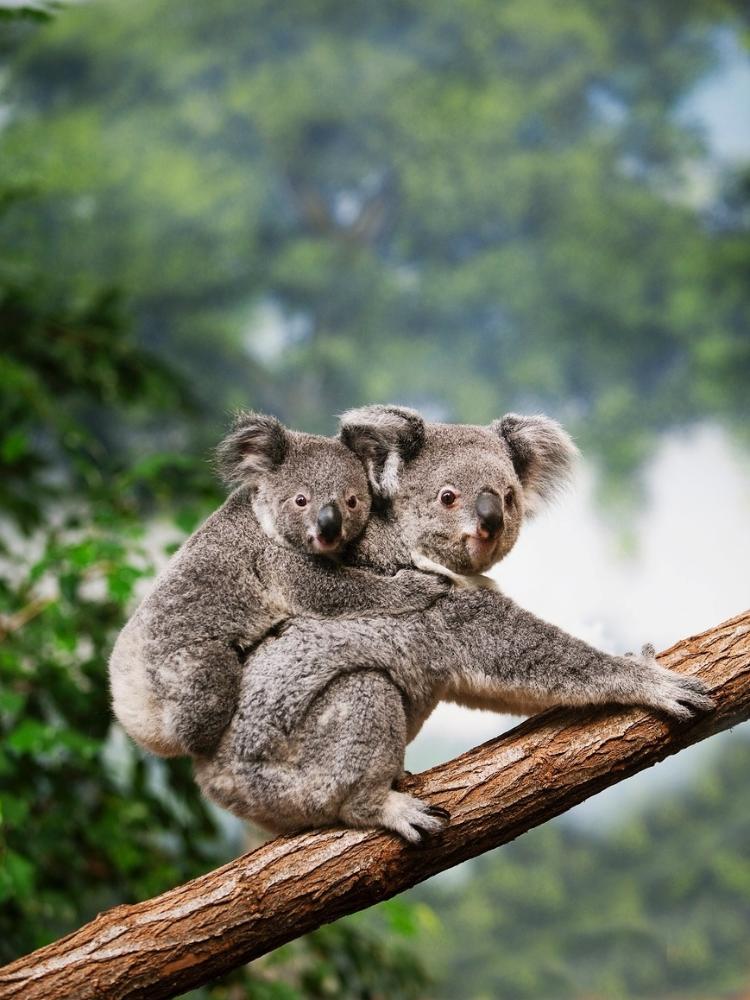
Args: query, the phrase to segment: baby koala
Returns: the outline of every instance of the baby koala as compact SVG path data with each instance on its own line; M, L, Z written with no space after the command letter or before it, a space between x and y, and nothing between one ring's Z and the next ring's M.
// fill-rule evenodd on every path
M338 440L287 430L275 417L243 412L217 450L219 472L236 490L179 549L119 635L109 665L114 714L128 734L142 746L161 756L206 755L214 749L236 708L242 666L249 652L266 636L292 615L337 616L378 610L392 614L423 610L450 587L444 579L407 569L387 578L338 564L338 557L362 532L369 518L371 501L367 475L361 460Z

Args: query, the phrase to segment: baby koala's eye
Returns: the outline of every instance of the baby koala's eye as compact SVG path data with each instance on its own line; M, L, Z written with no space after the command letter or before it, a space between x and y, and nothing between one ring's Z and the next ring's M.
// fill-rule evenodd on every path
M302 494L298 494L295 499L295 504L300 507L305 507L308 502L307 498Z
M358 498L354 495L352 495L347 498L346 503L347 507L352 510L356 508L358 503Z
M447 507L450 507L454 505L457 499L456 494L451 489L446 489L440 492L440 500L443 505Z
M513 490L514 489L510 488L505 491L504 498L504 502L507 507L512 507L515 502L515 495Z

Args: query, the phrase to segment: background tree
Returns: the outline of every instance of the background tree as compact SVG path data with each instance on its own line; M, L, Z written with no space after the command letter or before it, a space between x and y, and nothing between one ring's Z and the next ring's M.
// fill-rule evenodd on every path
M748 32L746 6L707 0L661 3L572 0L562 7L543 0L272 4L262 0L137 0L66 7L40 3L0 10L0 246L0 457L0 808L0 958L8 958L57 936L110 903L144 897L213 865L239 846L198 800L184 762L154 763L111 730L104 669L110 645L156 555L150 527L169 521L177 540L220 498L205 460L234 404L267 409L308 430L331 430L333 413L365 401L399 399L451 419L485 420L511 407L548 410L564 418L606 467L614 494L664 429L711 417L746 436L750 366L750 253L747 169L721 170L683 112L686 100L721 58L719 40ZM420 953L454 993L490 995L689 995L691 989L732 989L746 974L748 957L736 938L747 908L741 844L749 823L734 785L715 784L715 807L731 824L726 849L704 840L724 875L710 876L688 844L689 823L641 820L644 848L632 851L555 828L485 863L459 894L434 890L448 934ZM427 992L415 942L436 932L425 902L414 908L401 903L321 932L213 992L215 997L416 996ZM690 911L687 958L673 944L679 904L655 903L654 836L669 887L688 883L679 905ZM655 944L640 973L622 958L633 926ZM606 878L613 903L602 941L587 914ZM595 945L607 956L599 972L580 956ZM707 916L719 899L728 915L712 925ZM488 955L489 931L506 942ZM517 939L504 918L518 911ZM587 902L574 915L568 893ZM685 804L703 816L701 797Z
M139 581L152 572L153 543L145 545L144 521L169 516L177 538L219 500L220 492L201 453L206 409L174 368L138 343L132 332L132 310L113 287L96 286L93 280L69 287L63 275L14 256L0 262L0 454L3 466L0 494L0 963L38 947L114 903L146 897L226 860L240 845L207 809L194 786L188 761L155 761L112 731L105 663ZM397 937L415 932L424 908L395 904L367 926L356 921L327 929L274 955L256 975L236 974L226 986L199 992L220 998L236 992L259 999L305 996L363 996L376 987L385 995L411 997L426 979L422 968ZM22 180L6 180L0 190L0 216L32 218L43 191L39 177L29 174ZM11 20L12 39L22 40L44 11L33 7L22 24Z
M31 172L42 182L35 206L6 213L2 235L16 250L16 264L54 268L75 285L113 282L132 298L137 337L188 375L201 399L215 403L250 398L301 424L330 427L329 412L363 400L392 396L435 407L458 419L487 420L502 402L565 411L615 468L628 469L644 454L654 429L708 414L740 424L747 415L746 270L737 271L736 212L716 226L706 201L696 207L685 177L707 167L699 134L675 114L684 98L717 60L717 30L732 30L731 7L699 0L660 6L579 0L558 11L542 1L367 5L333 1L290 8L226 0L210 5L140 1L70 12L26 45L14 60L11 89L17 113L4 135L4 159L21 179Z

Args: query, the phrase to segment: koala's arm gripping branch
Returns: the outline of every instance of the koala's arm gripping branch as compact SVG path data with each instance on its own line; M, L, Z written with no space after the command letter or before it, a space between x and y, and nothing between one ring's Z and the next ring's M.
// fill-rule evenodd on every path
M661 656L662 664L682 672L700 675L712 690L717 708L690 722L672 723L641 709L554 710L529 720L513 731L408 781L409 790L450 810L452 818L440 840L422 848L411 847L392 835L339 829L277 839L215 871L140 904L113 908L72 934L0 969L0 1000L101 1000L131 1000L175 997L332 920L392 896L438 872L509 841L600 791L684 748L750 717L750 611L701 635L682 641Z

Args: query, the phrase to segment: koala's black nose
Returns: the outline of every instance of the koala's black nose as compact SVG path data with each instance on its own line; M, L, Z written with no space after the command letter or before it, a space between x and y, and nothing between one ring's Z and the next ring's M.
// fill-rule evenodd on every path
M337 505L332 502L323 506L318 513L317 522L318 531L323 540L329 543L336 541L341 534L342 524L342 515Z
M477 517L480 536L490 539L498 535L503 525L503 510L501 498L494 493L487 491L483 491L478 495L475 506L475 510Z

